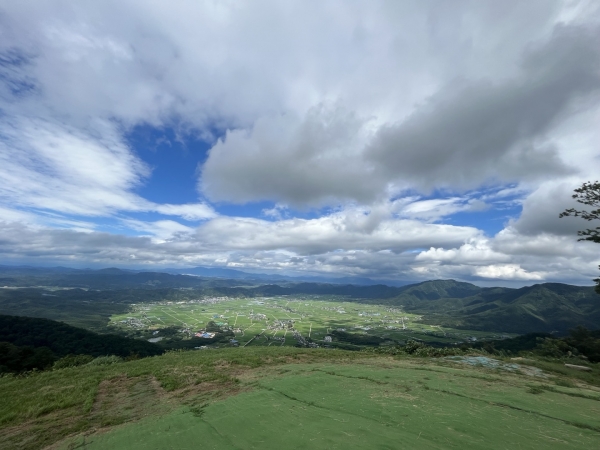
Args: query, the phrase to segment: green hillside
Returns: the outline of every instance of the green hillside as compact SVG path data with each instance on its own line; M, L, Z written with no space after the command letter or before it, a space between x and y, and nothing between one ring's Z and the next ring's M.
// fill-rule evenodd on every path
M492 330L517 333L538 332L564 332L579 325L594 329L600 326L600 297L595 292L593 287L583 287L554 283L540 284L519 289L497 288L477 288L471 290L474 294L468 295L469 289L464 287L469 284L447 281L433 281L408 289L393 301L403 305L407 311L424 314L424 322L433 322L445 326L481 330ZM439 284L442 294L449 295L455 292L455 297L445 297L433 298ZM457 290L451 291L448 287L448 283L455 283ZM423 292L429 293L429 298L423 298Z
M354 449L436 449L459 448L588 449L600 447L600 416L594 413L600 406L600 371L594 364L589 374L564 367L561 363L500 361L483 358L459 359L394 357L370 353L320 349L270 348L238 348L177 353L103 366L86 366L43 372L26 377L0 377L0 447L20 449L131 449L165 448L250 449L302 448L319 449L343 448ZM473 360L492 364L491 368L464 363Z

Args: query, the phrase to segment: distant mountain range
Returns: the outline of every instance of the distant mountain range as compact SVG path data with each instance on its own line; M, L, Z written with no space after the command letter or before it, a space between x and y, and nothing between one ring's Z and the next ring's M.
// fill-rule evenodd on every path
M393 286L402 286L414 283L414 281L382 280L375 280L365 277L334 277L312 276L289 276L276 274L256 273L246 272L234 269L199 267L185 269L173 268L163 269L164 272L176 274L183 274L207 277L212 277L232 279L259 280L277 281L298 282L309 282L339 284L370 285L383 284Z
M538 284L518 289L501 287L482 288L469 283L452 280L436 280L402 286L341 284L318 282L300 282L283 277L279 280L252 278L257 275L229 269L217 269L195 268L193 275L153 272L130 271L113 268L97 270L86 269L14 267L0 265L0 286L42 286L75 287L96 290L162 290L166 296L170 290L186 288L196 290L203 294L239 297L248 297L284 295L319 295L342 296L351 301L378 303L401 307L407 311L424 315L423 322L457 328L519 333L538 332L564 332L578 325L593 329L600 328L600 296L594 292L594 288L555 283ZM148 299L157 297L148 295Z
M231 280L238 280L266 282L308 282L338 284L369 285L383 284L391 286L402 286L414 283L414 281L398 280L376 280L365 277L334 277L312 276L290 276L277 274L257 273L245 272L240 270L224 268L197 267L189 268L174 268L158 269L154 271L112 268L98 269L77 269L65 267L45 267L0 265L0 276L12 274L39 276L45 274L96 274L101 273L109 275L121 275L125 273L165 273L179 275L187 275L206 278L217 278Z

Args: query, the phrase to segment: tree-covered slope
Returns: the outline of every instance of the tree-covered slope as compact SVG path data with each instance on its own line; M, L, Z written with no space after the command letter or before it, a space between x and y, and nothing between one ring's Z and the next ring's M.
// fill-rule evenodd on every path
M594 291L593 287L583 287L554 283L545 283L518 289L500 288L482 288L474 295L461 298L442 298L432 301L426 301L404 294L394 299L409 311L423 313L428 321L441 321L448 325L472 329L480 329L519 333L536 332L564 332L579 325L593 329L600 328L600 297Z
M26 346L35 348L42 347L48 347L58 358L70 354L84 354L94 356L110 355L125 356L135 354L141 357L157 355L164 351L158 346L148 342L112 335L102 335L86 330L51 320L27 317L0 315L0 342L6 342L21 347Z

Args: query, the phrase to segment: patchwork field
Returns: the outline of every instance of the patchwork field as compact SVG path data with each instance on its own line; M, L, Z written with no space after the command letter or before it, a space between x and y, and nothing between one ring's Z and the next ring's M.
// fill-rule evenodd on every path
M421 316L407 313L401 309L387 306L347 302L340 298L315 296L293 297L280 297L245 299L224 297L178 302L143 303L132 305L130 312L111 316L111 325L125 330L139 330L153 333L146 335L152 339L160 339L162 328L177 327L185 337L190 337L203 330L210 320L223 328L232 330L239 345L266 346L289 346L308 338L318 345L323 344L325 337L334 331L369 335L391 340L402 341L413 338L429 341L452 343L476 339L501 337L498 333L450 329L421 323Z

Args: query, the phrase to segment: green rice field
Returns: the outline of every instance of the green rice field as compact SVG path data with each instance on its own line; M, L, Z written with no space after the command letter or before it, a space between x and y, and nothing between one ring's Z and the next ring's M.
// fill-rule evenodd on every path
M463 342L469 339L500 338L499 333L451 329L420 323L420 316L408 313L396 307L348 302L338 298L313 296L291 297L281 297L244 299L221 297L179 302L142 303L133 305L128 313L112 316L110 325L125 330L141 330L155 333L148 337L156 339L161 337L160 328L178 327L186 338L204 329L209 321L234 332L236 340L242 345L263 346L294 346L300 338L308 338L318 344L323 344L325 337L334 330L376 336L393 341L403 341L416 338L421 340L449 343Z

